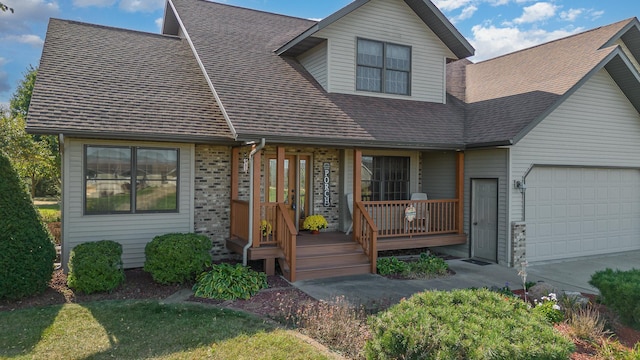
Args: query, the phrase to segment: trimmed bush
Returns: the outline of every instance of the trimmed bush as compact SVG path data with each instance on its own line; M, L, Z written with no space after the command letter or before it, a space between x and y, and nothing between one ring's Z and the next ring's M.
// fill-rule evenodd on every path
M201 274L193 288L196 297L228 300L243 299L248 300L262 289L267 288L267 278L265 273L254 271L247 267L242 266L241 264L231 265L227 263L223 263L213 266L212 270Z
M405 274L409 271L409 265L405 262L400 260L395 257L388 257L386 258L379 258L377 261L377 270L380 275Z
M5 154L0 150L0 230L0 274L0 299L19 299L43 292L47 288L53 273L53 263L56 257L54 245L50 235L41 220L23 183L11 165Z
M209 251L211 248L211 241L207 236L190 233L183 234L179 233L173 233L157 236L145 246L145 252L146 258L144 266L144 271L149 272L155 281L162 284L169 284L191 282L195 280L197 275L201 274L205 269L211 265L211 257Z
M373 338L364 346L367 359L567 359L574 349L573 343L556 331L542 316L532 313L523 301L484 289L476 290L465 289L448 292L432 291L417 294L369 320Z
M80 244L73 248L71 252L68 264L69 270L67 281L68 286L78 291L88 294L96 292L110 291L114 289L125 280L122 259L122 245L109 239L96 242L91 242Z
M593 274L589 283L598 289L603 303L612 308L621 318L625 323L640 330L640 269L634 269L626 271L606 269Z

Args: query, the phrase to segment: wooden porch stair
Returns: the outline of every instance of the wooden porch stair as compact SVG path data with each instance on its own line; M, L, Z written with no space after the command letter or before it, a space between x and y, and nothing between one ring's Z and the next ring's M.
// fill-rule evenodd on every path
M352 241L331 243L329 242L313 242L298 244L297 248L296 261L297 266L296 273L296 280L304 280L362 274L367 274L370 270L369 258L365 255L360 245ZM290 278L289 268L287 264L280 259L279 263L284 276Z

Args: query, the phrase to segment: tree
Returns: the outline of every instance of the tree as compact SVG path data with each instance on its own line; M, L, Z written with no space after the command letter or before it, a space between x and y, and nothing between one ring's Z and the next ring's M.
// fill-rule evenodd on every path
M9 7L5 4L1 2L0 3L0 10L4 12L8 11L8 10L12 12L13 14L14 10L14 9Z
M39 194L53 193L57 194L60 183L60 160L58 148L58 140L56 136L30 135L25 132L26 120L37 73L37 69L30 66L24 76L10 100L10 106L8 111L1 111L0 118L0 148L4 149L20 177L28 182L32 198ZM53 192L43 187L54 188Z

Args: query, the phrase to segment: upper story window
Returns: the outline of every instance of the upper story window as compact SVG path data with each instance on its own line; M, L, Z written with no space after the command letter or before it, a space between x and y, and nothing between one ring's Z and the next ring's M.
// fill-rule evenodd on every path
M411 48L406 46L364 39L357 39L357 63L356 86L356 90L405 95L410 95Z
M178 185L178 167L179 149L106 146L99 146L87 145L85 149L85 174L84 178L85 196L85 214L139 213L144 212L177 212L178 197L177 193Z

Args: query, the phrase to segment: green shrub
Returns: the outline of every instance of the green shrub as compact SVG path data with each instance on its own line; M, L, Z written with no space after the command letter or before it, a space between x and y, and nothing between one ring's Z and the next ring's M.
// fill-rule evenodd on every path
M640 328L640 269L634 269L626 271L607 269L593 274L589 283L599 290L603 303L612 308L627 324L636 328Z
M123 282L125 278L121 256L122 254L122 246L117 242L106 240L95 242L89 242L80 244L74 247L71 252L68 264L69 272L67 279L67 285L76 290L88 294L96 292L109 291L114 289Z
M529 311L528 305L517 299L501 295L486 289L476 290L465 289L448 292L432 291L417 294L369 320L373 337L364 348L368 359L545 359L567 359L574 349L573 343L559 333L542 317Z
M146 259L144 265L144 270L150 273L154 281L163 284L168 284L190 282L194 280L198 274L202 273L205 269L211 265L211 257L209 251L211 248L211 241L207 236L190 233L185 234L175 233L157 236L150 242L146 245L145 250Z
M38 213L39 212L43 222L47 224L49 223L56 222L60 222L61 220L61 214L60 210L46 209L38 209Z
M267 287L267 278L265 273L254 271L240 264L232 265L226 263L222 263L218 265L214 265L211 271L201 274L193 288L196 297L228 300L243 299L248 299L262 289Z
M412 277L425 277L445 275L448 273L449 266L443 259L431 254L425 253L421 253L418 261L408 263L409 267L409 271L412 275Z
M543 316L545 318L551 323L554 324L562 322L564 319L564 314L561 310L560 306L554 301L548 300L543 300L543 301L536 303L535 307L531 308L533 312Z
M53 264L56 254L51 237L41 220L24 185L11 165L5 154L0 150L0 230L0 274L0 299L17 299L43 292L47 288L53 273Z
M407 263L398 259L394 257L389 257L387 258L381 258L377 260L377 272L381 275L404 274L408 272L409 268Z

